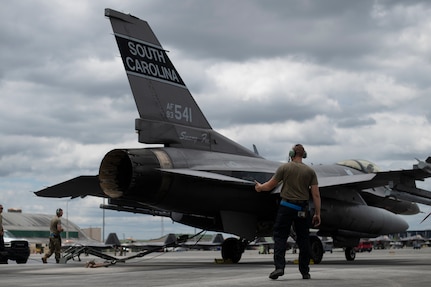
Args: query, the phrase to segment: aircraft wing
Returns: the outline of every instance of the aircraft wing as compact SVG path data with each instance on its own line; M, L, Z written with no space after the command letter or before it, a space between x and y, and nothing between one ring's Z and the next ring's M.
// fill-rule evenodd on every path
M319 183L319 188L332 187L347 185L358 184L365 184L371 181L376 175L377 174L357 174L359 175L343 176L322 177L318 179Z
M362 189L378 187L382 186L386 187L385 192L385 197L391 197L402 200L431 205L431 192L417 187L416 185L416 181L425 179L431 177L431 157L429 157L424 161L418 160L418 164L414 164L413 169L404 170L377 172L374 177L370 182L362 183Z
M355 174L357 175L343 176L319 177L318 180L320 192L325 197L326 190L337 189L344 186L346 187L350 186L350 187L354 186L355 188L359 185L368 185L371 180L377 175L374 174ZM275 194L280 193L282 188L281 182L278 186L271 191L271 194Z
M392 171L380 173L377 174L375 181L385 183L388 187L386 196L408 201L425 204L427 205L431 205L431 192L417 187L416 186L415 180L420 180L430 176L431 174L425 176L422 172L414 170L408 170L404 171Z
M431 157L429 157L424 161L418 160L418 164L415 164L412 169L388 171L354 175L326 177L319 178L319 186L324 197L325 190L337 189L341 187L350 187L365 192L376 195L382 198L391 198L408 202L414 202L427 205L431 205L431 192L417 187L416 185L416 181L425 179L431 177Z
M401 170L378 172L375 173L376 175L370 183L366 186L369 188L379 186L384 186L389 185L391 188L396 187L402 189L402 186L408 186L410 187L415 186L414 184L416 180L423 180L427 178L431 177L431 157L429 157L424 161L418 160L418 163L414 165L412 169Z
M401 190L405 188L407 192L407 186L416 188L415 183L416 180L422 180L431 177L431 156L425 161L419 161L419 163L413 166L413 169L404 170L388 171L363 174L359 174L343 176L319 177L319 187L332 187L350 185L354 185L362 189L364 189L382 186L388 186L392 188L397 187ZM417 194L428 197L431 192L426 191Z

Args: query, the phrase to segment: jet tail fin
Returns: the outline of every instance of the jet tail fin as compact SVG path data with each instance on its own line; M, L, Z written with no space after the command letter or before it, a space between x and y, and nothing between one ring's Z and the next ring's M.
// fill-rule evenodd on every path
M137 107L140 118L136 119L135 126L139 134L139 142L151 144L163 144L167 146L179 147L239 154L256 157L253 152L221 135L213 130L174 66L147 22L111 9L106 9L105 14L110 20Z

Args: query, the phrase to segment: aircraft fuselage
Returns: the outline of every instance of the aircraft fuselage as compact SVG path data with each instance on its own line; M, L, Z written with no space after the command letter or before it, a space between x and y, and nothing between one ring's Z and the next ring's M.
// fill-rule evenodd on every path
M113 150L104 157L100 168L99 177L103 191L110 197L138 202L146 206L171 211L175 221L202 228L234 233L240 236L255 236L255 232L245 231L226 230L228 218L248 214L249 226L258 226L257 235L267 236L277 208L279 193L263 194L255 192L252 182L256 180L262 182L268 180L282 163L269 161L261 158L187 149L169 148ZM365 192L348 186L329 188L321 193L322 203L322 219L321 232L327 234L335 234L339 231L348 231L352 234L374 236L405 231L409 227L403 219L391 212L406 203L377 196L367 202L361 195ZM349 176L363 173L354 169L335 164L313 166L319 178ZM379 200L386 200L387 210L372 205ZM240 180L234 183L228 179L224 180L223 176ZM259 231L259 225L264 227Z

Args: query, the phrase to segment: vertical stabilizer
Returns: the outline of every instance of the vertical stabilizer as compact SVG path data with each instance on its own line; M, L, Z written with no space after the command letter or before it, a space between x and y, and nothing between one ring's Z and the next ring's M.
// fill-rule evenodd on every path
M168 146L207 150L252 156L256 156L254 153L212 130L210 125L186 86L147 22L139 19L131 15L127 15L110 9L105 9L105 16L109 17L138 110L140 118L136 120L135 125L139 135L139 142L153 144L164 144Z

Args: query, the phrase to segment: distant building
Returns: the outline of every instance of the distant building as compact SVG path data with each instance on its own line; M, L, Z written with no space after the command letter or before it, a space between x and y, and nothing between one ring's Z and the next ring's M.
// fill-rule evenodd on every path
M400 233L397 235L401 238L410 237L419 235L424 238L427 239L431 239L431 230L409 230L402 233Z
M80 230L87 235L90 238L97 241L102 242L102 229L99 227L92 227L88 228L84 228Z
M15 210L12 212L3 213L3 227L16 237L27 239L33 248L37 246L48 246L50 232L49 230L50 222L54 215L22 213ZM82 240L90 240L92 239L100 241L100 228L91 228L88 234L82 230L75 224L63 217L61 219L64 231L61 235L63 239L63 244L69 240L73 241Z

